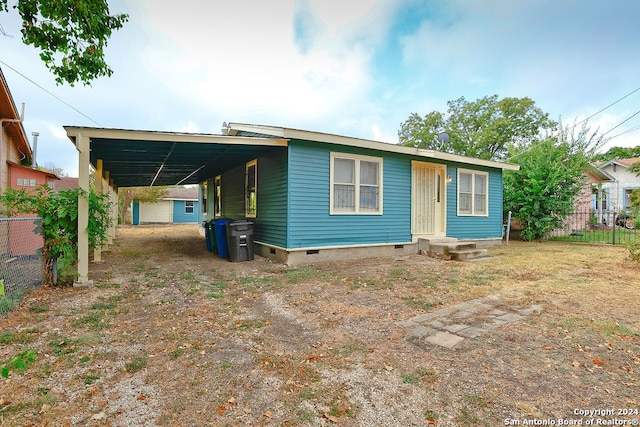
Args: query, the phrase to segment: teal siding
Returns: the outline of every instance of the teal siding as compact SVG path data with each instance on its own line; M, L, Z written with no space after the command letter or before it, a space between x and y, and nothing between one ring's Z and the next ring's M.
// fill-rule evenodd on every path
M184 200L173 200L173 223L198 223L198 217L199 203L196 201L193 202L194 206L193 213L185 213L186 203Z
M257 167L258 176L257 185L257 214L254 220L254 240L281 247L286 247L288 209L287 204L287 153L285 149L273 151L258 158Z
M292 140L289 146L290 201L288 247L292 248L406 242L411 240L410 227L411 205L410 201L411 193L410 189L411 167L410 159L396 155L351 147ZM383 215L330 215L330 152L336 152L383 157Z
M221 193L222 217L229 219L247 219L254 222L254 240L281 247L286 247L287 223L287 150L282 148L263 153L255 158L249 159L248 162L257 158L257 191L256 218L245 218L245 163L235 167L223 173L221 179ZM213 216L213 178L209 182L210 193L209 198L209 217Z
M449 165L447 169L447 174L451 176L452 180L447 186L447 236L463 239L501 238L502 234L503 198L502 171L498 169L485 168L469 165ZM457 216L457 173L458 167L469 170L476 170L485 172L489 172L489 193L488 197L489 211L489 216Z

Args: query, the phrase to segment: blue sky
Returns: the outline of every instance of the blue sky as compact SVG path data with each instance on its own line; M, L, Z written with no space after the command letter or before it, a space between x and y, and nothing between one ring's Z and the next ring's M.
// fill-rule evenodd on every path
M17 15L1 13L0 24L11 37L0 35L0 63L17 106L26 102L25 128L28 134L39 132L37 159L40 165L51 163L77 177L77 153L64 134L63 125L217 133L225 120L321 131L396 143L399 125L413 112L423 115L434 110L446 112L447 101L464 97L470 101L486 96L529 97L553 118L569 122L585 118L640 87L640 25L640 2L625 0L594 1L576 0L550 1L474 0L421 1L415 0L247 0L243 1L197 0L109 0L112 13L129 13L129 22L111 38L106 57L114 72L113 76L96 81L89 87L57 86L33 48L21 45ZM640 110L640 90L589 120L590 126L604 134ZM640 114L608 133L611 146L640 146ZM7 64L75 108L70 108L7 66Z

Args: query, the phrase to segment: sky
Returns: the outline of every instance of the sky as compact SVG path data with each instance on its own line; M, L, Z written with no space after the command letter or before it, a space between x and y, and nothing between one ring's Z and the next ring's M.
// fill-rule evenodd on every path
M56 85L54 77L40 60L36 49L21 44L19 16L14 12L0 12L0 24L7 35L0 35L0 64L18 109L26 103L24 125L28 136L38 131L37 163L62 168L70 177L78 174L77 152L63 130L64 125L219 134L223 121L288 127L397 143L399 127L412 113L447 112L447 102L463 97L470 102L488 96L530 98L552 118L568 124L586 119L591 128L612 139L602 148L640 146L640 116L630 117L640 110L640 81L640 2L629 0L534 0L530 1L496 0L241 0L108 0L111 13L129 13L128 23L112 35L105 55L114 75L98 79L89 86Z

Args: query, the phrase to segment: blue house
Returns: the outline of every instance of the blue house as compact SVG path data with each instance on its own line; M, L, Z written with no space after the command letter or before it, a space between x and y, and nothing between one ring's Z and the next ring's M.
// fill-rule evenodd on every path
M232 165L201 183L201 197L204 209L200 222L217 218L249 219L254 222L255 250L257 254L289 264L307 263L322 260L417 253L421 242L446 238L490 244L501 241L503 228L502 201L502 171L506 169L517 170L518 166L434 151L330 134L278 127L231 123L222 128L227 136L251 138L276 138L287 142L281 147L260 151L240 164Z
M198 197L199 193L198 188L173 187L168 189L168 195L155 203L143 202L137 200L133 200L131 212L133 225L145 224L192 223L197 223L199 218L199 202Z
M254 222L254 247L257 254L290 264L310 263L314 261L417 253L435 240L452 239L490 244L498 242L502 235L502 174L504 170L517 170L518 166L445 153L337 135L279 127L232 123L223 125L222 134L205 134L65 126L66 134L79 152L79 187L88 192L90 185L88 170L94 169L94 181L114 197L118 188L144 186L174 186L199 184L199 207L194 206L198 224L216 218L249 219ZM78 238L78 273L80 282L88 280L88 233L80 232ZM90 212L86 203L79 198L79 224L87 224ZM115 236L113 227L108 231Z

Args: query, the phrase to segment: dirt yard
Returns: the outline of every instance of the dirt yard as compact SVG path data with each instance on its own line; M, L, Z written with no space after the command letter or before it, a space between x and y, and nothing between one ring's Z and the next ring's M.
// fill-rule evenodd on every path
M120 228L117 244L89 269L94 288L44 288L26 297L18 308L0 321L0 366L9 367L9 379L0 378L0 424L10 426L287 426L432 426L563 425L613 425L614 419L630 422L640 419L640 268L627 261L625 248L517 242L490 250L491 260L479 263L461 263L418 256L324 263L296 269L261 259L237 263L221 260L208 252L195 226L142 226ZM411 329L401 323L419 315L492 294L516 306L539 305L543 310L448 348L409 339Z

